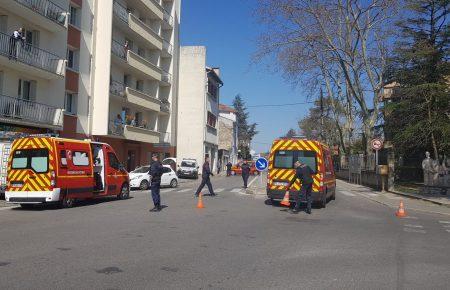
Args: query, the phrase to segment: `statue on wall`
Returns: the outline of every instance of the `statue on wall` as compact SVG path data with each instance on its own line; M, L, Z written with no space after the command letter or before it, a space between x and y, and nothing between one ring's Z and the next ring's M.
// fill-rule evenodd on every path
M424 184L427 186L433 186L435 182L436 176L434 176L438 173L436 169L438 165L437 162L430 157L430 153L428 151L425 153L426 157L422 162L422 166L424 177Z

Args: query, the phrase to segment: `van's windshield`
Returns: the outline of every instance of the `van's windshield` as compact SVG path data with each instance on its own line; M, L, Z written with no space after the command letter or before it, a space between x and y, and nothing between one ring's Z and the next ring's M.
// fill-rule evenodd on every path
M315 151L303 151L297 150L291 151L286 150L282 151L276 151L274 158L274 168L285 169L294 169L294 164L297 160L304 164L308 165L313 171L315 174L317 171L317 160Z
M181 167L186 167L195 168L195 162L189 161L182 161L181 163Z
M37 173L44 173L48 171L48 149L27 149L23 150L17 150L13 152L12 161L12 169L31 169Z

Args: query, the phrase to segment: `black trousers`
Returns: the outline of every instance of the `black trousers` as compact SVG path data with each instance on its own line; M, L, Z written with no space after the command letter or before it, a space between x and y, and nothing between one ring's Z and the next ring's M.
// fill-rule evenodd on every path
M151 185L151 192L154 205L156 207L160 206L160 182L152 182Z
M244 187L247 188L248 178L249 180L249 175L245 174L242 175L242 176L244 184Z
M212 185L209 177L205 177L207 178L202 178L202 181L196 192L196 195L200 195L199 194L204 187L206 184L207 186L209 191L211 195L212 195L216 194L214 193Z
M231 176L231 169L228 170L227 168L227 176Z
M301 188L298 194L296 195L295 200L296 205L295 206L296 209L299 209L300 205L300 198L301 196L305 196L307 203L307 208L310 212L311 211L312 201L312 195L311 197L312 189L312 183L310 184L302 184Z

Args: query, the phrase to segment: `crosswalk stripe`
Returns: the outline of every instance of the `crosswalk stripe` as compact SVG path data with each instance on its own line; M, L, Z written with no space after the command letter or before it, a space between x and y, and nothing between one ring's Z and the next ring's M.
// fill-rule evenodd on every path
M214 191L217 193L219 193L224 191L226 189L222 188L219 188Z
M356 196L356 195L347 191L340 191L338 192L344 195L352 197Z
M406 227L417 228L423 228L423 226L421 225L416 225L408 224L403 225Z
M174 188L171 188L167 189L162 189L163 192L171 192L177 190Z
M407 219L412 219L416 220L419 218L412 216L407 216L402 218Z
M444 224L450 224L450 221L439 221L439 223Z
M426 232L426 231L421 229L417 229L405 227L405 228L402 229L406 232L420 233L425 234Z
M180 193L191 191L194 189L186 188L188 189L184 189L177 191Z
M240 191L243 189L239 188L234 188L236 189L232 189L231 192L236 193L242 192Z

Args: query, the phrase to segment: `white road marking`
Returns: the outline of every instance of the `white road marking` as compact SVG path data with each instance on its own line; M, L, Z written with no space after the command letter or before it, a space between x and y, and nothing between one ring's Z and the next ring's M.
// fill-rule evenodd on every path
M407 216L402 218L407 219L412 219L416 220L419 218L412 216Z
M240 188L234 188L236 189L232 189L231 192L236 193L240 193L242 189Z
M365 193L368 195L372 197L376 197L379 195L375 193Z
M403 197L393 196L385 196L386 198L394 200L401 200L402 198Z
M247 187L250 187L255 181L258 177L259 176L255 176L247 185Z
M403 225L406 227L415 228L423 228L423 226L421 225L416 225L408 224Z
M425 234L427 232L424 230L420 229L406 228L408 227L402 229L406 232L419 233Z
M176 190L176 188L171 188L167 189L161 189L162 192L171 192Z
M439 223L444 224L450 224L450 221L439 221Z
M18 208L20 206L6 206L8 207L4 207L0 208L0 211L7 210L15 208Z
M177 191L180 193L191 191L193 191L193 189L187 188L188 189L184 189Z
M445 230L449 233L450 233L450 229Z
M217 193L219 193L224 191L226 189L222 188L219 188L214 191Z
M443 225L444 228L450 228L450 225Z
M337 191L340 193L344 195L352 197L356 196L356 195L347 191Z

